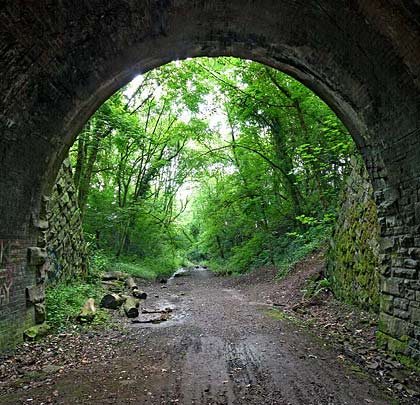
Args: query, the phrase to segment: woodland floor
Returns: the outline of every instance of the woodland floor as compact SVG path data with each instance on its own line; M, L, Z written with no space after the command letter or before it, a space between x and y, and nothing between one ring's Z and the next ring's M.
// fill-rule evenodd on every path
M155 283L144 286L149 295L144 305L150 307L173 307L172 318L160 324L132 324L127 320L116 315L116 325L110 330L52 336L43 342L25 344L15 353L0 359L0 404L221 404L303 404L420 404L415 391L420 385L419 377L375 349L374 342L375 317L342 304L326 293L309 302L303 300L301 291L308 276L319 271L322 266L322 258L315 255L297 267L291 276L280 282L273 282L274 269L258 270L241 278L226 278L212 277L210 272L200 268L193 271L191 276L177 278L165 285Z

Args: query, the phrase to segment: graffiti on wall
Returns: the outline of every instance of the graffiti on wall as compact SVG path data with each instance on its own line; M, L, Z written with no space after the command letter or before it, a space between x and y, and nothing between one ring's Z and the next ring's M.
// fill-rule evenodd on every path
M13 282L13 274L11 269L7 266L9 262L9 258L11 246L10 242L2 240L0 240L0 307L4 306L9 304L10 300L10 293Z

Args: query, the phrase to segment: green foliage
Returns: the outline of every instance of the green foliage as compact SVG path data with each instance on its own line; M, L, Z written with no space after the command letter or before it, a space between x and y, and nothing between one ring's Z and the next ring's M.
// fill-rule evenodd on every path
M310 278L309 278L306 283L305 289L303 290L305 299L308 299L317 297L320 293L328 290L331 286L331 281L326 278L324 278L320 280L314 280Z
M299 82L280 72L254 62L229 58L206 59L202 58L168 64L145 74L128 87L119 91L102 106L86 125L72 154L80 203L84 214L84 228L97 252L103 250L107 257L92 257L96 267L110 268L148 279L161 275L167 275L185 260L208 263L213 270L228 274L242 273L254 267L269 264L278 266L280 275L286 274L295 263L324 243L334 219L339 189L346 175L349 156L354 150L353 142L342 124L327 106Z
M162 276L167 277L171 275L174 271L182 265L183 261L179 258L172 258L168 256L164 256L156 260L156 258L146 258L142 260L135 258L123 258L124 261L115 261L112 265L112 270L121 271L136 277L142 278L148 280L154 280Z
M62 284L51 286L47 289L46 294L47 323L55 330L63 330L76 325L74 321L81 309L83 305L88 298L94 298L97 312L93 321L83 326L83 328L108 324L109 320L108 314L99 308L99 303L105 291L101 284L101 273L108 271L112 259L105 253L91 248L89 252L89 270L87 275L82 279L78 278Z
M46 293L46 305L48 318L47 321L54 329L61 330L73 325L76 317L87 298L94 298L97 306L104 292L99 282L93 284L78 280L69 284L62 284L48 289ZM108 319L105 313L99 308L92 325L97 325L106 323Z
M277 265L278 269L277 278L281 279L287 276L297 263L326 244L331 232L330 228L318 227L320 228L313 229L302 235L298 234L292 236L286 235L283 239L277 258Z

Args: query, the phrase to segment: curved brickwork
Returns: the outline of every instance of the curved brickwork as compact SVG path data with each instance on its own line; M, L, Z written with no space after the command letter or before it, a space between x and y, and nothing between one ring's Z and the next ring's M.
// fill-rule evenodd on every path
M417 356L419 339L420 285L417 262L420 258L420 63L419 6L404 0L387 1L381 0L310 0L303 2L284 0L241 1L207 0L81 0L76 3L63 1L56 5L44 0L3 2L0 8L0 204L0 240L13 246L7 269L15 281L10 288L15 302L0 306L0 319L19 319L12 314L25 305L24 280L31 271L26 265L27 249L37 245L38 234L42 228L39 218L42 205L42 195L49 194L63 159L78 132L90 116L112 93L139 73L178 58L228 55L253 59L283 70L309 86L335 110L349 129L363 155L373 184L381 230L381 244L384 253L382 291L384 296L405 299L402 311L382 311L381 330L393 346Z

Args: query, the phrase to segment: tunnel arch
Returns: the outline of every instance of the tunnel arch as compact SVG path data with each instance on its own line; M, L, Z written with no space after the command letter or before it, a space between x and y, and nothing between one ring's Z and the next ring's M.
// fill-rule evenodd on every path
M13 276L12 294L1 308L0 320L6 323L16 315L23 325L28 304L28 287L40 281L30 271L37 261L27 256L27 249L36 247L43 225L39 218L42 195L48 193L67 150L88 118L110 95L138 74L177 59L200 56L232 56L255 60L281 70L300 80L328 103L346 125L363 155L374 186L379 212L384 254L382 291L393 299L406 300L409 311L400 308L384 310L382 331L393 339L409 336L410 354L419 356L420 299L417 262L420 257L420 179L418 167L420 160L419 136L420 106L420 44L418 10L407 6L405 1L388 2L383 0L336 1L330 0L309 1L269 0L258 1L150 0L80 1L76 7L69 1L60 2L60 6L52 6L46 1L23 1L1 6L0 70L2 74L0 106L1 128L0 163L0 239L9 246L8 257L2 254L2 267Z

